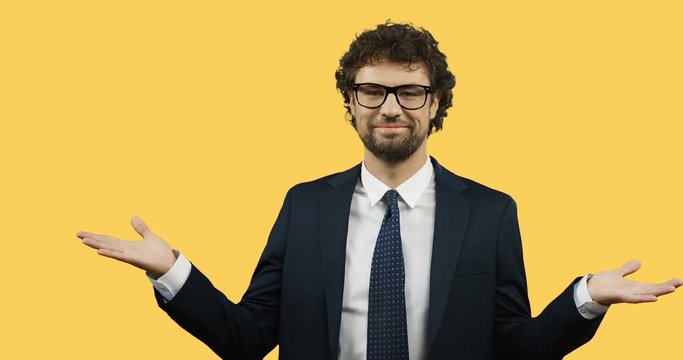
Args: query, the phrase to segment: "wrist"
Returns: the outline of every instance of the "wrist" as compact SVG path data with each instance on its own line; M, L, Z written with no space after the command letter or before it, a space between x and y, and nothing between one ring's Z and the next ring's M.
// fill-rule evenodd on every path
M162 265L155 269L148 271L150 277L156 280L170 271L176 262L180 253L176 250L172 250L172 255L168 256L164 261Z
M593 278L594 274L590 273L586 276L586 285L588 293L588 296L591 298L592 302L602 307L606 307L610 305L609 304L605 304L595 298L593 294L594 294L594 288L591 292L591 289L595 287L593 283L592 285L591 279Z

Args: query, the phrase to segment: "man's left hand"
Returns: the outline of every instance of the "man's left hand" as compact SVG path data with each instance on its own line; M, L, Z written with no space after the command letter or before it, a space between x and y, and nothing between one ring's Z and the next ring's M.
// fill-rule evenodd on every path
M677 278L673 278L666 282L658 284L642 283L626 279L624 277L637 271L642 266L639 260L631 260L618 269L600 272L595 274L588 283L588 291L593 301L603 305L609 305L617 303L631 303L652 302L657 301L658 296L664 295L674 292L679 286L683 285L683 280Z

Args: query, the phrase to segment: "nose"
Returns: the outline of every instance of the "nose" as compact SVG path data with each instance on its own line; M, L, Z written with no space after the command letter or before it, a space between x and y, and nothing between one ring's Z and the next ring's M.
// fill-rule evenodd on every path
M402 110L398 102L395 94L389 94L385 102L381 107L380 112L381 115L387 117L396 117L401 115Z

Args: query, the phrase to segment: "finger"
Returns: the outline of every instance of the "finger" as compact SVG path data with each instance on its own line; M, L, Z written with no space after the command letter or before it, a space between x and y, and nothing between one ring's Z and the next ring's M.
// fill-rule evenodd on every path
M617 270L618 273L623 277L633 273L638 270L641 266L641 265L640 261L634 259L629 261Z
M679 286L683 285L683 280L678 278L673 278L668 281L667 280L667 284L669 284L675 287L676 288L681 287Z
M96 240L91 238L87 238L87 237L82 239L82 243L90 247L95 249L99 249L104 247L104 244L103 244Z
M106 249L102 248L104 249L98 249L97 254L107 257L116 259L117 260L123 261L123 251L118 250Z
M96 249L109 249L113 250L122 251L121 246L120 240L114 238L103 236L96 236L82 238L84 239L81 241L86 245Z
M138 234L139 234L144 237L150 236L153 235L151 231L143 220L136 216L133 216L131 220L131 224Z
M92 233L84 231L78 231L75 235L81 239L82 239L91 235L93 235Z
M656 302L657 301L657 297L653 295L632 294L630 295L625 296L625 302L630 303Z
M115 237L101 234L90 234L87 238L95 239L104 243L113 244L118 244L122 242L122 240Z
M641 290L636 292L637 294L644 295L653 295L658 296L666 294L673 292L676 288L674 286L667 283L661 284L650 284L642 287Z

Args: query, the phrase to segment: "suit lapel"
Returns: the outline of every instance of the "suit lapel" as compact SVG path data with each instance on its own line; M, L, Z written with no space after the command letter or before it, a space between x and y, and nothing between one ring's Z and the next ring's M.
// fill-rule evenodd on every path
M333 358L337 358L342 307L345 267L346 244L351 200L360 172L360 164L351 169L333 176L328 180L329 190L323 193L320 202L320 243L322 262L322 270L327 311L327 317L329 340Z
M431 266L430 273L430 287L428 325L428 346L431 347L445 310L450 290L467 226L470 210L471 201L460 193L467 187L461 179L439 165L436 160L432 158L435 173L436 191L435 223Z

